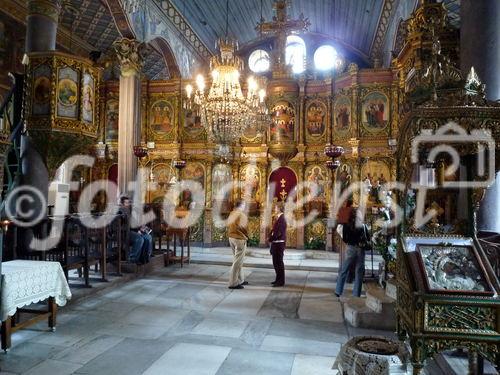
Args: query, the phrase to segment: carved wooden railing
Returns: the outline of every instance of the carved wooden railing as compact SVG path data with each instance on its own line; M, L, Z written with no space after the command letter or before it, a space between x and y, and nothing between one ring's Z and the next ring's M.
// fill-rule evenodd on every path
M479 231L478 234L478 239L497 277L500 279L500 233L483 231Z

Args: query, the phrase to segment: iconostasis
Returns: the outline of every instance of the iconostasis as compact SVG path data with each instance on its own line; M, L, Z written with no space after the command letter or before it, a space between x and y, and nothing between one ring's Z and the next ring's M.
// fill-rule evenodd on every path
M291 191L299 184L307 181L317 183L318 191L304 206L297 209L296 218L305 217L312 209L319 212L318 218L304 227L290 231L288 247L323 248L332 246L328 237L327 218L329 212L333 177L345 190L354 182L369 182L372 188L394 179L395 169L393 154L397 137L399 89L393 71L389 69L360 69L352 63L344 73L338 75L335 80L290 79L270 80L267 89L267 103L272 121L266 129L247 128L238 146L231 149L228 161L217 154L215 145L209 144L200 119L192 111L183 109L179 92L187 82L176 80L142 82L142 143L149 147L148 155L141 163L151 172L147 187L146 201L159 202L170 185L179 178L190 178L200 182L206 193L206 209L193 233L193 240L207 244L226 243L225 228L217 228L212 222L212 209L216 203L223 213L229 212L235 200L243 194L237 188L221 197L217 194L228 181L239 181L251 187L250 222L251 241L253 245L265 244L267 231L263 226L262 215L271 178L276 181L274 201L286 200ZM102 133L108 149L108 157L100 163L106 164L102 171L108 170L117 160L119 82L107 82L101 95ZM324 146L328 144L344 146L346 152L334 177L325 166ZM180 158L188 163L180 175L173 167L172 161ZM371 207L380 204L375 190L368 200ZM304 189L297 194L306 198L310 192ZM354 200L359 199L359 191L354 191ZM181 200L190 198L185 193Z

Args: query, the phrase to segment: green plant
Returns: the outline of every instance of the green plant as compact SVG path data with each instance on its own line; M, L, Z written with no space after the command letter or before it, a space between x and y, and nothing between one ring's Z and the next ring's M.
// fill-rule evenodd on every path
M317 250L324 250L326 245L324 241L320 238L316 237L317 238L310 238L306 241L305 246L306 249Z
M250 247L257 247L259 245L260 241L258 236L255 235L248 238L247 245Z

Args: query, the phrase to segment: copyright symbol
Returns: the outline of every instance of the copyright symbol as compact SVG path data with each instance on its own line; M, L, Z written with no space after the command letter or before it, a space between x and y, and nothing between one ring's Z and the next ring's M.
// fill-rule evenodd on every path
M43 219L45 215L45 208L47 205L46 199L42 192L31 186L18 186L11 191L8 196L5 203L6 215L15 225L22 227L29 227L37 223ZM36 210L35 207L42 207L43 209ZM39 213L35 216L37 210Z

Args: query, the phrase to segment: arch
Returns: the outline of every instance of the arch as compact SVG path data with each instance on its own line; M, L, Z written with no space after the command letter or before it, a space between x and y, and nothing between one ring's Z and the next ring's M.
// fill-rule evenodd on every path
M294 170L288 167L282 166L284 167L279 167L271 172L269 176L269 188L273 182L275 185L275 189L273 199L275 198L279 201L285 201L292 191L296 188L298 181L297 175Z
M117 29L122 36L129 39L135 39L136 37L135 33L123 8L120 0L103 0L104 4L107 6L114 21Z
M149 42L151 46L157 50L163 57L166 65L168 69L170 79L171 78L180 78L181 74L180 70L173 52L169 44L164 38L160 37L156 37Z

